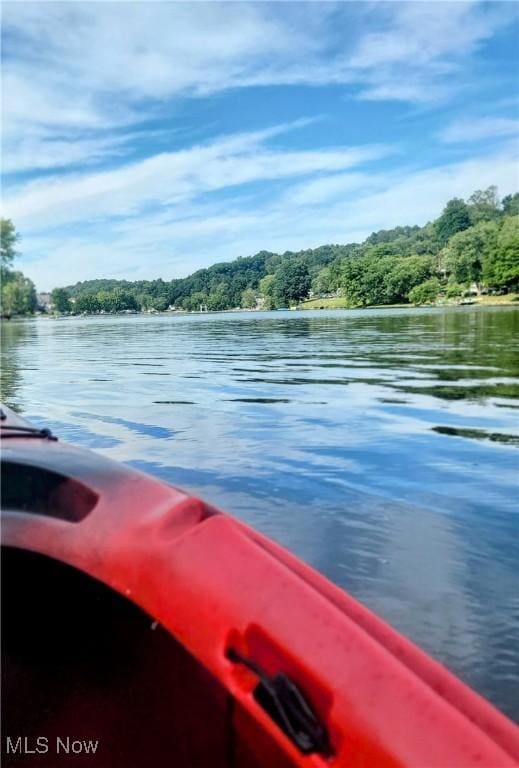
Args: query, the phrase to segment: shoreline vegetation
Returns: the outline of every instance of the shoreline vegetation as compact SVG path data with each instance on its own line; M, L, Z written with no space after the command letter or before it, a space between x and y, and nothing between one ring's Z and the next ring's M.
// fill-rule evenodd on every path
M469 299L442 301L425 304L417 304L405 303L369 305L354 307L348 305L343 297L337 297L326 299L310 299L296 306L282 308L275 311L315 311L346 310L350 311L369 310L413 309L436 308L450 309L466 306L489 307L519 307L519 293L491 296L485 295L473 296ZM274 310L262 308L247 308L237 307L232 309L212 310L207 309L201 310L174 309L156 310L124 310L109 312L58 313L38 312L38 316L53 319L60 317L78 318L88 316L103 316L160 315L187 315L237 313L247 312L254 313L270 312Z
M475 295L465 298L445 300L438 300L427 305L406 303L382 304L367 305L361 308L368 309L402 309L423 308L424 306L435 307L452 307L472 305L483 306L519 306L519 293L513 292L512 293L501 295ZM341 297L336 298L322 299L317 298L305 301L299 308L305 310L353 309L347 305L345 299Z
M12 222L2 218L2 272L1 317L30 315L37 311L58 315L119 314L177 312L214 312L247 310L388 308L392 307L478 305L511 305L519 301L519 192L499 199L496 186L484 190L477 190L466 201L458 198L449 200L438 218L422 226L401 226L372 233L363 243L336 244L281 254L265 251L201 269L186 277L166 281L162 279L134 281L107 279L90 280L54 289L37 297L33 283L21 273L12 269L19 237Z

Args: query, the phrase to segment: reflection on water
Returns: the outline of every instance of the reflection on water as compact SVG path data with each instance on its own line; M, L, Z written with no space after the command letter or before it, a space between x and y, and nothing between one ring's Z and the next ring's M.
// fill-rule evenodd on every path
M518 465L519 311L468 307L455 310L396 310L325 313L255 313L167 317L106 317L5 324L2 383L6 400L68 440L93 448L197 492L273 536L384 616L510 714L518 718L519 659L517 654L519 623L516 572L519 555L519 527L516 512Z
M477 439L486 439L491 441L512 444L519 445L519 435L504 434L492 432L488 432L480 429L475 429L445 426L436 426L431 428L440 434Z
M37 333L37 325L33 323L13 321L4 321L0 323L2 347L2 363L0 367L0 389L2 402L16 410L20 410L21 406L18 394L18 388L23 374L22 365L18 357L18 353L27 337Z

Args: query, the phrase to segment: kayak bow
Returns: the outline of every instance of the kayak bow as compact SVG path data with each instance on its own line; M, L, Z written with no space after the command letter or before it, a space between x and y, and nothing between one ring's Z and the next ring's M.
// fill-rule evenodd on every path
M19 749L4 756L5 766L56 766L57 738L63 745L98 739L98 749L88 764L118 768L224 766L247 768L410 766L417 768L502 768L519 765L519 729L495 708L353 598L271 540L197 498L131 468L60 441L4 408L2 426L3 556L3 731ZM26 753L38 737L47 739L48 752Z

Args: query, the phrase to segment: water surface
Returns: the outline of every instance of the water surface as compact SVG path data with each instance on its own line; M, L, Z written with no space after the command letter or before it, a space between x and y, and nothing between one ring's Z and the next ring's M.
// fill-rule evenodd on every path
M519 453L519 310L464 307L459 309L246 313L185 316L100 317L4 323L3 398L38 424L50 426L60 437L94 449L184 487L221 506L283 543L395 625L512 716L519 719L519 595L518 591L519 531L517 512Z

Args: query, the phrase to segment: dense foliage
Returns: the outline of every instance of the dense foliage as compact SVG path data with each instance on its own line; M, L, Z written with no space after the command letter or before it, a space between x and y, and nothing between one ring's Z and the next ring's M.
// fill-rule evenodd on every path
M11 220L2 218L0 221L0 263L2 268L10 268L17 253L15 249L16 244L19 240L19 236Z
M18 271L12 270L12 265L17 255L16 246L20 238L11 220L2 218L0 222L0 273L1 281L0 304L0 316L9 318L15 315L25 315L32 314L37 306L37 301L35 287L31 280Z
M470 292L509 292L519 288L519 194L508 195L500 202L495 187L474 192L467 201L456 198L449 200L438 219L423 226L401 226L373 233L362 244L326 245L314 249L278 254L266 251L199 270L185 278L166 281L160 279L134 282L106 279L81 282L73 286L54 289L52 299L54 311L84 313L135 311L163 311L171 307L190 311L221 310L236 308L278 308L296 304L311 296L324 297L341 296L347 306L385 305L410 302L416 304L433 303L440 297L451 300ZM6 239L6 259L16 243L11 234ZM4 238L2 244L2 260L4 264Z
M161 279L133 282L104 279L81 282L63 289L53 289L52 298L54 308L61 312L56 299L62 302L62 290L66 292L66 311L83 312L150 310L162 311L171 306L191 311L210 310L222 310L242 307L246 308L287 306L306 297L311 289L312 279L317 278L319 271L339 258L350 246L324 246L295 253L287 252L281 255L263 251L253 256L216 264L206 269L202 269L185 278L166 282Z

